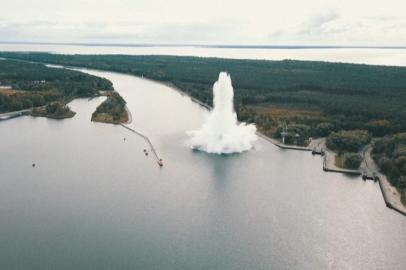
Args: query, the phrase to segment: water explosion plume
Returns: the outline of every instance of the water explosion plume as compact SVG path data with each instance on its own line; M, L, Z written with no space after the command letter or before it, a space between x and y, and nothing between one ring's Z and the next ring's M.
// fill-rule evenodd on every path
M220 72L218 81L213 85L213 109L209 114L207 119L201 128L198 130L187 132L191 137L188 144L194 149L196 149L210 153L224 154L237 153L249 150L253 147L253 143L257 138L256 133L256 128L254 124L239 123L234 108L234 103L233 101L234 93L231 80L230 75L225 72Z

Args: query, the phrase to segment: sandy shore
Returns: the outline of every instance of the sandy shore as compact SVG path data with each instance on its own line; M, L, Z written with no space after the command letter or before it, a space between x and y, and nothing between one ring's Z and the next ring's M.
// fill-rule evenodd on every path
M133 119L132 116L131 112L127 106L126 104L125 109L127 113L127 118L128 118L127 122L123 123L124 124L131 124Z
M374 161L371 156L372 146L368 145L364 150L363 155L364 153L364 158L363 162L360 167L365 170L371 172L375 172L378 176L380 180L380 184L384 198L386 205L406 215L406 207L401 201L401 195L396 188L392 186L386 176L379 172L379 168Z

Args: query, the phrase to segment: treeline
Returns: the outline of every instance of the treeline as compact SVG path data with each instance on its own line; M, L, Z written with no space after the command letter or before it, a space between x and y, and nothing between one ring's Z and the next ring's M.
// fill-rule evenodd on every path
M212 85L216 81L220 71L228 71L232 76L238 113L241 106L249 106L273 104L289 107L320 110L324 118L309 124L304 122L310 119L296 119L292 124L308 125L312 134L317 125L323 123L333 126L331 130L352 129L366 129L374 135L383 135L397 132L406 131L406 108L403 103L406 98L406 68L402 67L373 66L367 65L288 60L280 61L242 60L211 58L167 56L93 55L65 55L41 53L12 53L2 52L0 57L16 58L26 60L91 68L128 73L170 83L203 102L211 105L212 99ZM244 112L252 114L247 117L262 127L258 111ZM278 119L262 119L265 124L282 125Z
M374 147L372 152L374 160L378 165L383 173L388 176L389 181L401 192L402 196L402 201L406 206L406 133L403 133L394 135L390 136L387 136L379 140L374 143Z
M75 97L88 97L98 94L98 90L113 90L112 84L109 80L80 72L61 68L54 68L48 67L42 64L10 60L0 60L0 86L9 86L14 90L23 90L12 94L5 95L0 93L0 112L20 110L32 107L42 106L52 101L59 101L63 99L69 99Z
M48 103L53 101L62 99L63 95L58 92L46 92L38 93L34 92L28 93L16 93L12 95L2 95L0 91L0 113L3 112L16 111L29 108L34 107L42 106Z
M368 132L364 130L356 130L346 131L341 131L332 133L327 137L326 142L327 147L332 150L344 152L357 152L361 150L361 148L370 142L371 138Z
M371 141L371 137L368 131L364 130L342 130L337 132L333 132L327 137L326 142L326 146L330 149L336 151L338 155L336 157L336 164L340 167L351 169L358 169L363 159L363 157L358 152Z
M71 111L70 107L61 102L51 102L44 107L38 108L34 108L32 112L33 117L34 116L40 116L58 119L68 118L73 117L76 113L72 111Z
M126 106L126 102L117 92L113 92L108 95L107 99L98 106L95 111L92 115L92 121L104 122L111 123L116 123L127 122L128 118L127 112L125 106Z

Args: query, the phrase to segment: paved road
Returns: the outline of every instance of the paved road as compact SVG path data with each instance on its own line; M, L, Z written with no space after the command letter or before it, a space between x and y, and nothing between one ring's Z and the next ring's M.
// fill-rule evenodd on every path
M378 172L379 170L377 166L371 156L372 146L373 145L369 144L362 149L363 161L361 165L361 168L365 171L369 173Z

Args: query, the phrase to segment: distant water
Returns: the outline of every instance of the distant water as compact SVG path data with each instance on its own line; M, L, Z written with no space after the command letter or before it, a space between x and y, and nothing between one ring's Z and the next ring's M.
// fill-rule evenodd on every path
M61 121L43 118L22 117L0 123L0 269L117 270L126 269L204 270L208 269L233 270L287 269L292 270L335 269L404 270L406 263L406 218L386 207L377 183L323 171L321 156L313 156L308 152L282 150L260 138L254 145L254 149L243 154L225 155L214 155L192 150L184 145L188 138L184 131L198 129L204 121L207 111L186 97L164 85L131 76L107 72L87 71L111 80L115 88L126 100L133 117L131 127L148 135L165 162L164 168L159 168L152 156L144 156L145 141L119 126L90 122L91 114L103 98L75 100L69 104L77 114L74 118Z
M275 47L271 48L257 47L223 47L191 46L138 46L80 45L15 44L0 44L0 51L39 51L68 54L120 54L143 55L167 55L190 56L212 57L246 59L259 59L276 60L291 59L355 63L381 65L385 65L406 66L406 48L402 49L396 48L344 48L316 47L312 48L294 47Z

